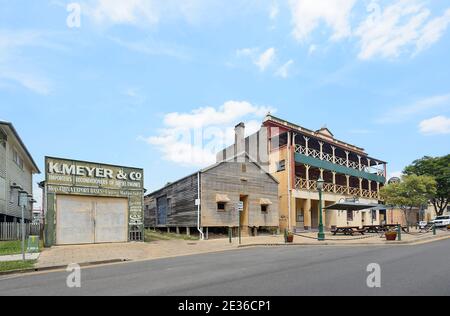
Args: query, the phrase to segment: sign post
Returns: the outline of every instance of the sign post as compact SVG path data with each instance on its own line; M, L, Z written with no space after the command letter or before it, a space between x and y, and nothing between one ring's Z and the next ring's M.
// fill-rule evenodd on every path
M241 214L244 210L244 203L245 202L241 201L237 203L237 208L239 221L238 232L239 240L239 244L241 244Z
M20 192L19 195L19 203L21 208L22 214L22 222L21 226L22 234L22 260L24 261L26 260L25 251L25 209L28 203L28 194L23 192Z

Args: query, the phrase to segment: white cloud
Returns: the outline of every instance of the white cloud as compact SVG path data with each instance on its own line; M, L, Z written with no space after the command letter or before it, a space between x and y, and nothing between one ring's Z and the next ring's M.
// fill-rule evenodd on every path
M269 9L269 16L270 20L274 20L277 19L278 16L280 11L279 6L277 1L273 1Z
M131 51L147 55L162 55L176 58L182 60L187 60L190 58L188 53L186 53L184 48L179 46L175 44L171 44L165 43L148 38L144 40L131 42L132 41L126 41L122 39L115 37L109 37L110 40L119 45Z
M99 0L95 1L91 1L87 6L88 15L94 19L98 23L127 24L137 24L141 23L150 24L155 24L159 22L159 10L154 1L134 0L129 0L125 1L121 0Z
M236 50L236 57L241 58L245 57L251 59L253 64L257 66L261 72L266 71L276 60L276 48L269 48L263 52L261 52L260 48L254 47L256 48L245 48Z
M333 33L331 37L332 40L338 40L347 37L351 35L351 27L349 19L352 10L357 0L290 0L289 3L292 14L292 22L294 26L293 34L296 39L300 41L304 41L308 39L311 33L323 22L330 28L331 28Z
M49 95L51 91L51 86L47 79L35 75L30 73L21 72L17 71L3 70L0 73L0 79L14 82L27 89L35 93L42 95Z
M424 3L414 0L397 0L395 3L388 6L382 10L380 9L367 17L358 27L354 35L360 39L360 45L361 49L358 57L363 60L371 59L378 56L384 58L396 58L403 54L407 54L414 55L438 41L450 22L450 9L441 17L435 18L430 20L431 12Z
M236 50L236 56L239 57L253 57L258 53L259 49L260 48L242 48L244 49L240 49Z
M291 67L294 63L294 61L292 60L290 60L287 62L279 68L276 72L276 76L283 78L287 78L289 75L289 71Z
M259 56L255 62L254 61L255 64L262 72L266 70L275 60L276 56L276 52L275 48L269 48Z
M312 44L309 46L308 53L310 55L314 54L317 50L317 45L313 44Z
M33 67L22 56L22 52L24 48L35 47L60 48L56 45L49 43L43 33L31 30L0 30L0 78L2 86L8 86L9 83L13 83L38 94L47 95L51 92L51 85L48 79L31 70Z
M213 21L215 23L229 16L246 12L251 12L262 7L260 1L248 0L240 1L206 0L84 0L82 7L85 14L93 21L97 24L102 26L119 25L129 25L147 28L152 27L164 22L173 21L183 21L194 25L207 20Z
M380 123L395 123L405 121L419 114L432 110L437 109L441 107L448 106L450 102L450 94L445 95L440 95L427 98L418 101L412 104L406 106L398 107L392 109L386 112L381 118L377 120L379 124Z
M450 9L448 9L443 16L434 19L426 24L421 31L421 35L416 44L418 53L419 52L429 47L440 39L447 28L450 22Z
M430 119L424 120L419 124L419 128L421 133L427 135L429 135L450 134L450 118L449 118L445 116L437 116Z
M331 31L330 40L337 41L350 38L357 41L360 48L358 56L360 60L368 60L376 57L387 58L397 58L402 55L408 55L413 56L428 48L440 40L450 23L450 9L447 9L443 15L433 16L427 2L419 0L394 0L383 8L377 0L372 1L367 5L367 14L361 14L356 6L357 0L289 0L289 6L291 11L294 37L300 42L306 42L311 39L311 34L326 25Z
M228 101L219 108L209 107L199 108L194 110L189 113L170 113L164 116L164 128L159 131L159 135L141 139L160 150L166 160L185 166L194 166L201 167L215 162L215 153L234 142L234 126L241 121L245 121L247 135L256 132L261 127L261 119L269 112L276 112L273 108L261 106L256 106L244 101Z

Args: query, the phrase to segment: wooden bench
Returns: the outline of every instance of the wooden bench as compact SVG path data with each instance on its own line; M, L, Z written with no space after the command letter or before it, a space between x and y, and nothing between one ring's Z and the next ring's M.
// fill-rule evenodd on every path
M365 229L361 229L358 227L336 227L331 230L331 231L333 234L334 235L341 234L353 236L354 234L358 233L362 235L366 234L365 233Z
M366 225L362 227L364 228L363 229L368 233L380 233L378 232L383 231L382 227L379 225Z

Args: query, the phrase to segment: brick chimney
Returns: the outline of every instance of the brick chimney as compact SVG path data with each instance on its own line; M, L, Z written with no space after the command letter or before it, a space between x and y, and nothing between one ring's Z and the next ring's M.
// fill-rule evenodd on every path
M242 122L235 127L235 153L236 155L241 153L245 151L245 124Z

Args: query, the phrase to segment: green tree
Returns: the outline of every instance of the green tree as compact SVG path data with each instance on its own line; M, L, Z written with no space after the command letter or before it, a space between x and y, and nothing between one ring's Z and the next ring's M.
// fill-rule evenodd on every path
M431 176L437 181L437 191L435 196L431 200L437 215L440 216L446 211L450 201L450 154L442 157L429 157L427 156L415 161L409 166L404 169L404 174L408 175Z
M429 200L433 198L436 194L436 180L430 176L424 176L411 175L407 176L403 176L401 182L389 184L387 186L383 187L380 193L382 198L387 205L399 208L403 211L408 227L410 226L408 214L415 208L419 208L424 205L428 204Z

